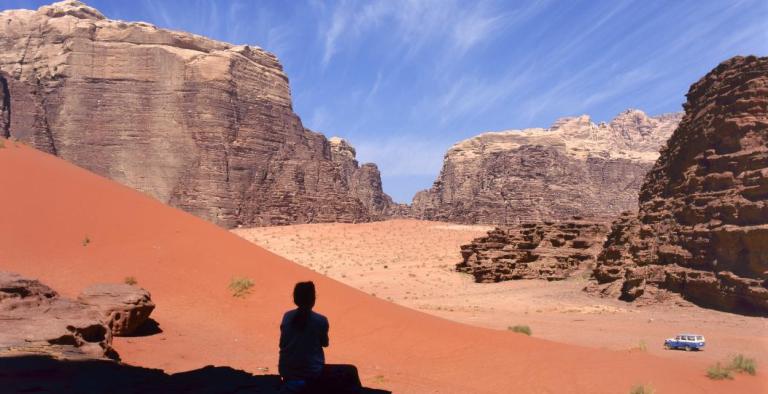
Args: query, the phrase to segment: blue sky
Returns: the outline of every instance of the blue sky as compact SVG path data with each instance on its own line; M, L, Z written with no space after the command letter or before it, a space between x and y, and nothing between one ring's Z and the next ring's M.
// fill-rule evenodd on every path
M588 113L597 121L608 120L625 108L639 108L651 114L679 111L689 86L720 62L736 54L768 55L768 0L720 1L647 0L637 1L461 1L445 0L427 1L393 0L371 1L253 1L151 0L117 1L87 0L111 19L148 21L161 27L187 31L238 44L258 45L278 55L290 79L295 109L307 127L327 135L347 138L357 149L360 162L377 162L382 172L385 191L401 202L408 202L416 191L429 187L439 171L445 151L454 143L485 131L548 126L558 117ZM36 8L49 2L42 1L0 0L0 8Z

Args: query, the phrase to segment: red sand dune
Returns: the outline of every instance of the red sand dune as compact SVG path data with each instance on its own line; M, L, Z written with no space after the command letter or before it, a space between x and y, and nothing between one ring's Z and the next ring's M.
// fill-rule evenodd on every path
M0 151L0 268L36 277L70 297L93 282L119 282L132 275L151 292L158 307L153 315L164 333L142 338L119 338L114 345L126 363L164 369L171 372L198 368L208 364L225 365L258 373L266 367L276 372L278 325L283 312L292 307L290 295L294 281L315 280L319 290L318 311L327 315L331 323L331 345L326 356L329 362L356 364L366 386L388 389L396 393L438 392L442 393L581 392L627 393L634 384L650 384L660 393L708 392L756 393L768 390L764 371L754 377L739 374L734 381L712 381L705 377L706 364L659 358L640 352L618 352L565 345L513 333L465 326L391 304L324 277L270 253L222 229L48 155L7 141ZM227 287L231 277L250 277L256 282L251 294L243 299L232 297Z

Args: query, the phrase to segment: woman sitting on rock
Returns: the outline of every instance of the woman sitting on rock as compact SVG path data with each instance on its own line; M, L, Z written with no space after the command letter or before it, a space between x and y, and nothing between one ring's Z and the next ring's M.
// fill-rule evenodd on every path
M280 327L281 331L279 361L279 372L284 382L283 392L288 393L304 392L314 386L323 373L325 362L323 347L329 347L329 323L325 316L312 311L316 300L316 296L314 282L308 282L300 282L295 285L293 295L294 303L298 308L285 313Z

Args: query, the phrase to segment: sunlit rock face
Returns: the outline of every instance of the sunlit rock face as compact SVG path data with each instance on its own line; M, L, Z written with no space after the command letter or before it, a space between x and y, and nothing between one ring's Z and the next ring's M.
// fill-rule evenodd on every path
M595 275L603 293L631 300L651 298L659 290L675 292L698 304L729 311L753 314L768 314L768 58L736 57L722 63L690 88L684 118L669 140L642 186L639 213L625 215L615 222L599 260Z
M0 134L16 138L94 172L144 192L159 200L226 227L336 221L350 222L371 220L387 210L388 198L383 193L375 164L358 168L353 154L334 159L332 143L321 134L307 130L293 111L288 80L276 57L258 47L232 45L192 34L161 29L146 23L130 23L106 19L99 11L76 1L65 1L35 10L11 10L0 13L0 80L2 100Z
M577 217L567 221L557 222L524 223L520 225L498 227L468 244L461 247L463 261L456 266L457 271L472 274L476 282L483 283L525 279L545 279L549 281L564 280L578 273L582 275L594 266L596 257L600 251L608 229L607 223L584 221Z
M418 193L413 199L412 216L419 218L465 223L511 224L552 220L566 220L574 216L596 219L612 219L623 211L636 209L638 192L645 175L659 155L658 151L678 124L681 114L669 114L651 117L638 110L625 110L609 123L594 124L587 115L558 119L549 129L527 129L485 133L457 143L446 153L442 170L432 188Z

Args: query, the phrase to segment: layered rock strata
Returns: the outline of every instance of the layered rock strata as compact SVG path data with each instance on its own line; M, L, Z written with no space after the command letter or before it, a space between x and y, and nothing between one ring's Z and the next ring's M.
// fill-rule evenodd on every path
M356 151L346 140L333 136L329 141L331 148L331 157L339 170L342 179L346 180L346 185L351 194L362 203L371 220L382 220L396 215L398 204L394 203L390 196L383 192L381 177L378 167L372 163L367 163L359 165L356 159Z
M487 236L475 239L472 243L460 247L463 261L456 266L457 271L472 274L477 282L496 282L508 280L527 279L564 280L576 272L593 266L608 231L607 224L576 219L565 222L557 222L527 223L511 227L499 227L489 232Z
M61 297L52 289L36 280L25 278L17 274L0 271L0 357L27 355L45 355L59 359L101 359L116 356L111 346L112 336L110 329L102 320L98 311L81 303Z
M639 196L639 213L625 215L615 222L595 271L595 278L605 294L617 295L626 300L647 299L660 290L679 293L685 298L702 306L750 314L768 314L768 57L734 57L722 63L690 88L685 106L685 116L646 178Z
M552 220L566 220L573 216L611 220L624 210L636 209L638 192L644 176L658 156L658 151L679 122L681 114L668 114L650 118L640 110L627 110L608 123L594 124L587 115L560 119L547 129L528 129L485 133L456 144L446 153L442 170L431 189L420 192L414 197L411 215L416 218L464 223L511 224Z
M191 34L160 29L149 24L109 20L94 8L69 0L32 10L9 10L0 14L0 136L14 137L89 170L146 193L159 200L225 227L334 221L351 222L372 220L384 214L390 201L382 191L378 170L372 163L359 167L353 156L335 154L337 146L321 134L305 129L292 108L288 79L276 57L258 47L228 44Z

